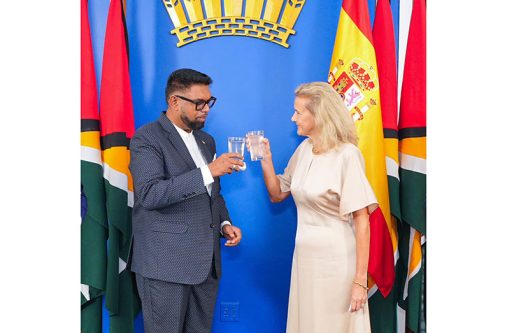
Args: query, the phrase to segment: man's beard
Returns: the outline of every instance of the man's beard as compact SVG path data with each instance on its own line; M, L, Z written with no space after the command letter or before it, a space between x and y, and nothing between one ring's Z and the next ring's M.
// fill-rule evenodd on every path
M186 114L182 114L181 117L180 117L184 124L188 126L190 129L194 130L198 130L204 127L204 122L195 121L191 121L187 116Z

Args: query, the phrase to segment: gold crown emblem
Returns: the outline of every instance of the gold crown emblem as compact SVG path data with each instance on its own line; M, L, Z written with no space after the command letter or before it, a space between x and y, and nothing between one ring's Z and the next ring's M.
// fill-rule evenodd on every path
M294 25L306 0L202 0L204 4L204 11L200 0L162 0L175 27L170 33L176 34L179 40L176 46L180 47L189 43L206 38L231 35L253 37L267 40L288 48L287 40L289 36L295 34Z
M356 62L353 62L350 67L350 72L351 76L356 82L362 90L372 90L375 88L375 84L369 73L366 69Z

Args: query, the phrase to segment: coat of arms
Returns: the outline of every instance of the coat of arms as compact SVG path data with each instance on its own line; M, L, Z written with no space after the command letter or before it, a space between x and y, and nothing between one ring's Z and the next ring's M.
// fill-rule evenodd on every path
M353 58L346 66L341 58L338 62L340 69L336 66L329 74L328 81L332 86L342 97L348 110L351 111L354 120L362 120L365 114L372 106L377 105L374 92L378 89L378 79L373 66L371 66L358 58Z

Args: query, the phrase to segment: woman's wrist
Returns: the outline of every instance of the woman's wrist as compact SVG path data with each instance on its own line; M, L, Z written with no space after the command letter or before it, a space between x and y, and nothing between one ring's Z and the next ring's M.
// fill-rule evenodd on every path
M261 165L268 165L272 164L272 158L271 154L268 156L263 156L263 159L259 161L261 161Z
M357 280L353 280L353 284L358 286L365 290L366 292L368 289L367 284L365 283L363 283Z

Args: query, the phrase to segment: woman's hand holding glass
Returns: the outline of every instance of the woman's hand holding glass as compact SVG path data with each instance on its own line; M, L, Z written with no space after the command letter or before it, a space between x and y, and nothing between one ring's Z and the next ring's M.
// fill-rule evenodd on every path
M262 139L263 157L261 161L261 162L266 161L271 161L272 157L269 140L265 137ZM248 151L250 152L251 148L250 145L250 141L248 137L246 139L246 146Z

